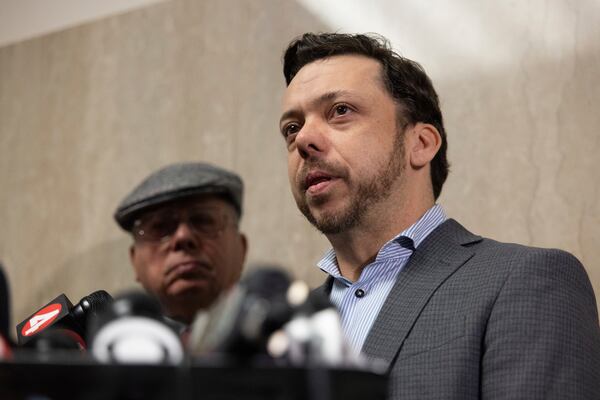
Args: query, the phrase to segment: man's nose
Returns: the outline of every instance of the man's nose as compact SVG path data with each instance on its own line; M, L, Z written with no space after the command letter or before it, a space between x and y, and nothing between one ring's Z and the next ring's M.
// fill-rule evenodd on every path
M198 236L195 232L191 227L188 222L184 220L179 222L177 228L170 239L171 245L175 251L187 250L191 250L196 249L199 245L199 240Z
M315 119L307 119L301 129L297 134L295 140L298 152L302 158L307 159L313 157L317 157L326 150L327 140L325 135L326 131L326 124Z

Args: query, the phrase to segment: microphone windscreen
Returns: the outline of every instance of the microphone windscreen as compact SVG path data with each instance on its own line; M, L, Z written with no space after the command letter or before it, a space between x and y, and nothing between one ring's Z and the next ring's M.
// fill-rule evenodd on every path
M80 315L88 315L95 314L104 309L107 305L111 303L113 299L112 296L103 290L99 290L94 292L89 295L82 298L79 302L74 308L72 312L77 318Z
M241 287L237 286L227 292L222 294L213 304L210 309L201 311L197 314L191 326L191 331L188 343L188 348L192 354L204 354L217 351L224 346L231 339L231 335L235 328L245 296L245 291Z
M267 265L254 270L241 280L240 285L245 291L244 312L240 317L242 323L240 327L247 340L263 346L271 333L280 328L291 318L293 310L288 298L288 290L292 282L291 278L283 268Z
M289 275L281 268L269 265L269 266L254 267L255 269L249 273L240 281L240 285L244 287L246 291L262 298L271 298L284 295L286 292L291 282Z
M126 293L115 298L113 302L104 310L94 317L91 326L92 343L91 348L93 356L99 361L105 363L114 363L177 364L181 362L184 356L182 343L177 334L167 325L163 321L160 305L157 300L144 293L138 291Z
M192 330L188 344L191 351L196 354L217 353L227 354L236 357L247 357L259 354L266 354L266 345L270 335L288 321L292 314L292 310L286 296L291 280L287 273L283 269L271 266L255 267L233 288L215 303L210 310L199 313L192 325Z

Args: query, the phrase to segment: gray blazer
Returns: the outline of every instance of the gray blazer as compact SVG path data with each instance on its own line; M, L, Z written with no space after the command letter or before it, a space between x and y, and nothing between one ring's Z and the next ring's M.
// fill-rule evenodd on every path
M399 275L397 281L374 323L363 347L364 354L385 361L390 373L390 398L399 400L424 399L457 400L480 399L588 399L600 400L600 330L594 293L584 268L575 257L563 251L501 243L472 234L454 220L447 220L423 241ZM326 284L320 290L328 290L331 286Z

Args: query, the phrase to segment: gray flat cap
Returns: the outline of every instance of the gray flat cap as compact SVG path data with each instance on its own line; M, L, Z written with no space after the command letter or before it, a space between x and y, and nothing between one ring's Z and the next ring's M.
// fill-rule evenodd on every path
M240 177L236 174L216 166L205 163L193 162L188 162L169 165L160 169L149 176L121 201L114 214L114 218L123 229L129 231L134 221L142 211L160 204L199 194L217 194L224 195L235 208L240 216L242 212L243 183Z

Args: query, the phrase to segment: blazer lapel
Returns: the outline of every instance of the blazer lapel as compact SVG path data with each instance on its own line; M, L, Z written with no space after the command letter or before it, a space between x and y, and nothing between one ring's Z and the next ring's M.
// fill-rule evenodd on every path
M388 368L397 355L412 327L430 298L445 280L474 255L474 251L464 245L475 242L480 241L481 237L472 234L451 218L435 229L415 251L407 264L398 275L397 280L373 325L368 335L362 350L367 356L379 359L385 362Z

